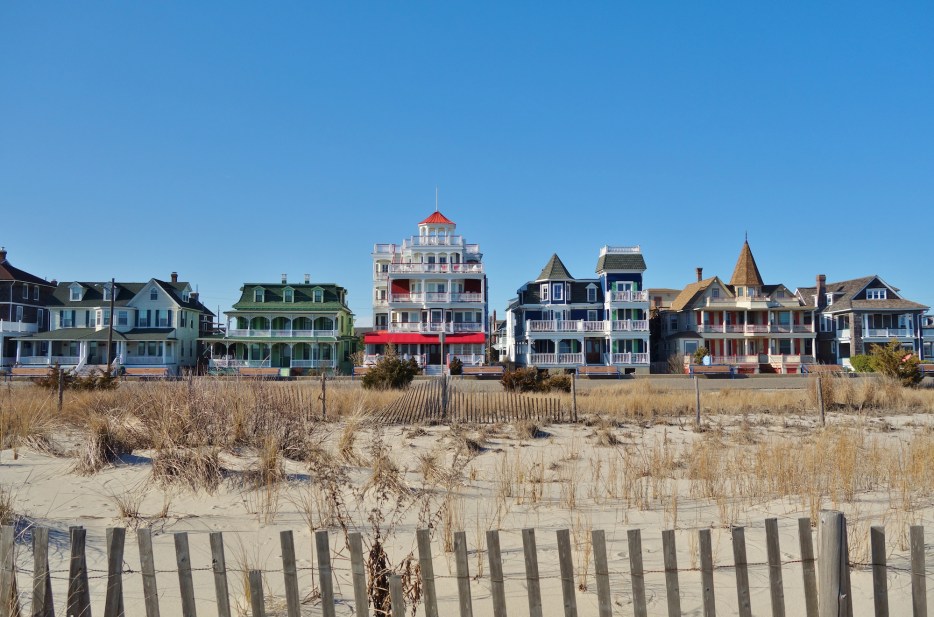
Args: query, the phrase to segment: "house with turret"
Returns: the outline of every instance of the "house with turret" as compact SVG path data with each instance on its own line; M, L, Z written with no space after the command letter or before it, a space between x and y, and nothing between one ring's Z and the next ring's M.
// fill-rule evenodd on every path
M697 268L695 281L683 288L667 307L661 305L658 309L660 348L665 357L684 356L684 361L690 363L695 352L702 347L707 350L714 364L734 365L739 372L756 373L797 373L802 364L814 363L816 341L815 309L804 302L784 284L765 284L748 242L743 244L732 275L728 282L716 276L704 278L702 268Z
M458 232L454 222L437 210L417 224L416 233L399 243L375 244L372 252L373 274L373 330L365 335L365 365L374 365L391 345L401 357L415 359L427 374L440 373L456 356L466 367L487 364L488 308L487 280L479 244L468 243Z
M586 366L614 366L622 373L640 373L649 371L649 354L648 295L643 286L643 276L646 266L640 247L604 246L600 252L593 278L580 279L573 277L557 254L553 254L536 278L523 284L509 304L506 316L504 355L507 360L519 366L533 366L538 368L573 370Z

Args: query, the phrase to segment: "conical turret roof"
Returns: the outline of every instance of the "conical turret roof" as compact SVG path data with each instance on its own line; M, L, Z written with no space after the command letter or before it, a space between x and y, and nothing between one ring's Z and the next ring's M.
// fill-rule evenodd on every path
M730 285L734 286L755 287L760 287L764 285L763 281L752 253L748 241L745 241L740 253L739 257L730 280Z
M554 253L548 262L541 272L539 276L536 280L573 280L574 277L570 274L564 264L556 254Z

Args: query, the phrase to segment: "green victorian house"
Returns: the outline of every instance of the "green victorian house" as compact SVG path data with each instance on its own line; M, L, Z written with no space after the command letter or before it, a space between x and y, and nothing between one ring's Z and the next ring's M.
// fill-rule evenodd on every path
M210 346L209 368L216 373L236 371L243 367L264 367L287 369L293 375L316 373L320 371L347 373L352 371L351 353L356 352L352 313L347 305L347 291L344 287L328 283L311 283L307 274L303 284L289 283L283 274L281 284L248 283L241 286L241 297L225 315L228 319L226 331L204 339Z

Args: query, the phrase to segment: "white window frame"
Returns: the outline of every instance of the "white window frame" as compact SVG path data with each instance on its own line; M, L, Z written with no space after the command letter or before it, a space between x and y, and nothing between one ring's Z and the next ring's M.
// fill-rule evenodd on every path
M553 294L553 301L559 302L564 300L564 285L559 283L554 285Z
M18 322L22 322L23 320L24 313L24 309L22 305L17 305L16 310L16 321Z
M109 284L105 284L103 288L103 300L105 301L109 301L110 299L111 289Z
M540 287L541 302L545 303L549 301L549 284L544 282Z
M711 298L719 298L719 288L714 286L711 290Z
M294 302L294 289L285 289L283 292L283 298L285 302L292 303Z
M129 315L128 311L122 310L117 312L117 326L128 326L129 322Z
M323 296L324 292L320 289L317 289L313 291L313 302L318 303L324 302L323 301Z
M588 309L587 312L587 321L598 321L598 311L595 309Z
M154 301L158 300L158 292L156 288L154 287L153 286L150 290L150 301Z
M81 301L81 289L78 287L74 287L70 289L70 301Z
M825 294L826 301L826 305L829 306L833 305L833 295L832 293L829 293Z
M38 285L34 285L34 300L39 300L40 294L40 289Z
M866 296L867 300L887 300L887 288L872 288L866 290Z
M258 302L260 303L264 302L265 293L263 289L254 289L254 302Z
M597 292L596 287L591 285L587 289L587 303L595 303L597 300Z

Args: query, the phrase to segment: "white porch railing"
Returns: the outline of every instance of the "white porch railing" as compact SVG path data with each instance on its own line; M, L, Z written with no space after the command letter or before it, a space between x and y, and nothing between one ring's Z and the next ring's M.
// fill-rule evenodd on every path
M624 353L616 353L604 354L604 361L608 364L612 365L621 364L649 364L649 353L636 353L626 352Z
M539 366L544 365L580 365L584 364L584 353L532 353L527 355L528 360L528 364Z
M433 264L425 263L400 263L389 265L389 273L394 274L446 273L457 273L470 274L483 272L483 264L477 263L448 263L444 264L438 263Z
M393 294L390 294L390 301L396 303L420 303L424 301L424 294L418 293L397 293Z
M903 328L884 328L880 329L874 328L868 328L864 336L868 338L901 338L912 337L913 333L911 330Z
M175 356L167 356L164 358L161 356L134 356L128 355L123 358L123 364L126 366L149 365L166 365L175 363Z
M484 364L485 360L485 355L481 354L448 354L448 362L455 358L459 359L463 364L465 366L480 366Z
M34 323L20 322L0 320L0 332L17 333L36 333L38 330L38 324Z
M458 293L451 293L449 300L451 302L467 302L474 303L483 301L483 296L481 293L469 292L462 292Z
M296 368L334 368L337 362L333 359L309 359L305 360L293 359L291 362L291 367Z
M262 360L252 360L229 358L217 358L209 360L209 368L239 368L243 367L256 368L268 368L272 365L270 359Z
M644 290L642 291L620 291L610 292L610 303L616 303L643 302L648 302L648 292Z
M48 356L21 356L18 360L20 364L27 365L50 365L50 361Z
M602 321L570 320L527 320L526 332L596 332L600 333L613 332L642 331L648 331L648 320L624 320Z
M394 322L389 325L389 332L443 333L475 333L483 331L483 324L479 323L434 323L412 322L408 323Z

